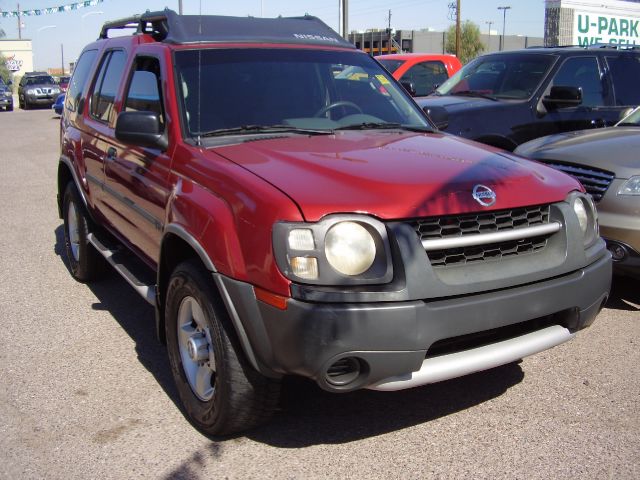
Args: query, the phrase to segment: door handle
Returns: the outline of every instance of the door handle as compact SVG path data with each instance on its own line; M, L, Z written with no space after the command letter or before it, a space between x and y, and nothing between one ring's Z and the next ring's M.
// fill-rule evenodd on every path
M116 149L113 147L109 147L106 154L105 160L108 161L112 161L116 159L117 153Z

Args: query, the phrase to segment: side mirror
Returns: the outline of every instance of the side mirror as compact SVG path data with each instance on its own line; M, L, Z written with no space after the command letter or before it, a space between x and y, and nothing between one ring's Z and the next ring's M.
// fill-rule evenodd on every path
M115 134L116 138L122 142L142 147L157 148L164 151L168 148L168 140L160 121L159 114L148 111L139 111L137 112L123 112L119 114L116 121Z
M414 86L412 82L408 81L402 81L400 82L403 88L412 96L416 96L416 91Z
M447 128L449 124L449 118L447 110L443 107L439 106L426 106L422 109L429 117L438 129L443 130Z
M548 96L543 97L542 102L549 109L577 106L582 103L582 89L578 87L568 86L552 86Z

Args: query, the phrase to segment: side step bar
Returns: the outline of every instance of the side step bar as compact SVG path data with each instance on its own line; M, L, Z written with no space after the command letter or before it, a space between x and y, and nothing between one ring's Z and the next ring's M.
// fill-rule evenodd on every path
M142 275L133 273L141 268L135 268L135 260L131 260L130 256L125 255L117 249L108 247L93 233L89 233L87 239L96 249L113 267L147 302L153 306L156 304L156 285L142 279Z
M420 370L402 375L386 378L366 388L374 390L389 391L395 391L438 382L485 370L516 361L526 356L540 352L570 340L574 335L567 329L559 325L555 325L511 339L468 350L425 359Z

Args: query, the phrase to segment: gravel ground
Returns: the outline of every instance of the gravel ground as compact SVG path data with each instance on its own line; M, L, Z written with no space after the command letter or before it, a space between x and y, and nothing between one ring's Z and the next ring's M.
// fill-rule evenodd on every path
M0 392L0 479L220 478L528 478L640 479L640 396L638 368L640 361L640 288L638 282L616 279L611 300L592 327L580 333L573 341L511 365L459 379L396 393L365 391L341 395L327 394L304 380L286 382L281 411L270 424L245 435L224 439L208 439L192 427L181 412L170 376L165 349L155 340L153 310L114 273L90 286L74 282L63 260L62 229L55 203L59 121L49 110L24 111L0 112L0 202L2 225L0 236Z

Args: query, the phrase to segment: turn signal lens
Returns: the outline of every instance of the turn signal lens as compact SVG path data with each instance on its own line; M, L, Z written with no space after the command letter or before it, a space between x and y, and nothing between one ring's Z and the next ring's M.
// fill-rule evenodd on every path
M290 261L291 269L292 267L293 274L300 278L311 280L314 280L318 278L318 263L316 258L312 257L293 257Z

